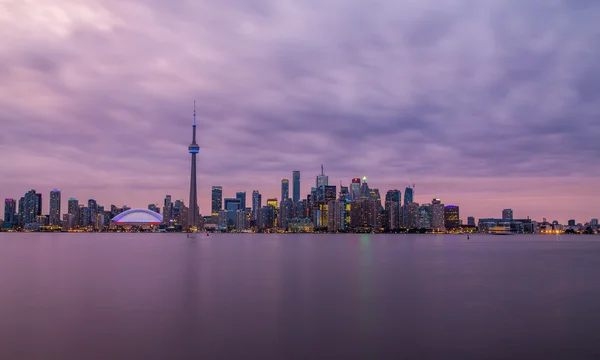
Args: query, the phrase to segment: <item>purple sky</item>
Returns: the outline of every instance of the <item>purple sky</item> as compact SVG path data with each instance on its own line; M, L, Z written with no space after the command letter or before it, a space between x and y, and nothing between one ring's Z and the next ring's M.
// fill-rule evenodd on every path
M210 186L223 185L225 197L233 197L236 191L259 189L266 197L279 197L280 180L297 169L302 171L302 197L308 192L323 163L332 184L348 183L352 177L367 175L370 186L385 191L416 183L416 202L425 203L438 196L444 203L461 205L461 218L500 216L501 208L512 207L517 217L586 221L599 216L600 98L600 2L596 0L378 0L301 0L138 1L116 0L10 0L0 5L0 197L18 198L31 188L43 193L46 213L50 189L61 188L65 213L67 197L139 207L162 202L165 193L187 201L189 185L189 153L193 100L197 101L201 152L198 158L199 204L203 215L210 212Z

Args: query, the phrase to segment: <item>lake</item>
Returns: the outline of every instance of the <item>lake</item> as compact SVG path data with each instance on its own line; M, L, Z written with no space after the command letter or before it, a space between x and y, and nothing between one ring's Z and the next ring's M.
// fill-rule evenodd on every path
M463 235L365 235L219 234L188 239L185 234L142 234L0 233L0 359L442 359L541 359L600 358L600 236L508 236L472 235L470 241Z

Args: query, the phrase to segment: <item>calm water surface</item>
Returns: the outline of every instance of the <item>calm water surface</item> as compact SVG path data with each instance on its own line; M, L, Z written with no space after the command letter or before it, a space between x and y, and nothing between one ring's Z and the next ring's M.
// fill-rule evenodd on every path
M464 236L378 235L218 235L189 239L183 234L4 234L0 234L0 359L408 359L553 359L600 358L600 236L474 236L468 241Z

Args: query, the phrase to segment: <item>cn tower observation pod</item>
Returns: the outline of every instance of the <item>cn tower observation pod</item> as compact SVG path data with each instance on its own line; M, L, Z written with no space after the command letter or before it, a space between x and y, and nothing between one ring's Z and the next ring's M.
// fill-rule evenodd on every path
M114 218L110 221L116 225L130 225L147 226L158 225L162 223L163 219L162 215L151 210L139 208L128 210L114 217Z

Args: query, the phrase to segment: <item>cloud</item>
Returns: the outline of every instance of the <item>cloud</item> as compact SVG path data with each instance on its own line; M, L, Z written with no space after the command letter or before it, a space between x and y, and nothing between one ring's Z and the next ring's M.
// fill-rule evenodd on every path
M264 1L147 2L29 0L0 4L0 75L3 85L0 89L0 176L5 179L0 196L16 197L33 187L44 193L57 186L68 196L141 206L160 201L167 191L178 198L187 198L189 160L186 149L189 142L193 100L197 100L201 153L199 157L200 207L207 214L211 185L221 184L230 191L259 189L269 196L277 196L279 180L299 168L306 180L323 163L333 179L345 179L364 174L383 191L415 182L438 184L431 192L454 203L463 202L476 217L483 208L466 187L457 192L436 179L461 179L465 182L494 183L489 195L508 193L505 184L535 179L540 197L555 180L569 177L568 186L588 186L585 191L594 192L589 179L598 179L600 171L589 163L598 158L600 80L599 51L595 43L600 32L596 19L600 4L593 1L503 1L499 0L395 1ZM579 202L568 208L552 210L553 216L595 217L589 202ZM526 206L522 196L507 196L517 206ZM309 192L309 181L303 180L303 193ZM531 216L541 216L548 210L541 208Z

